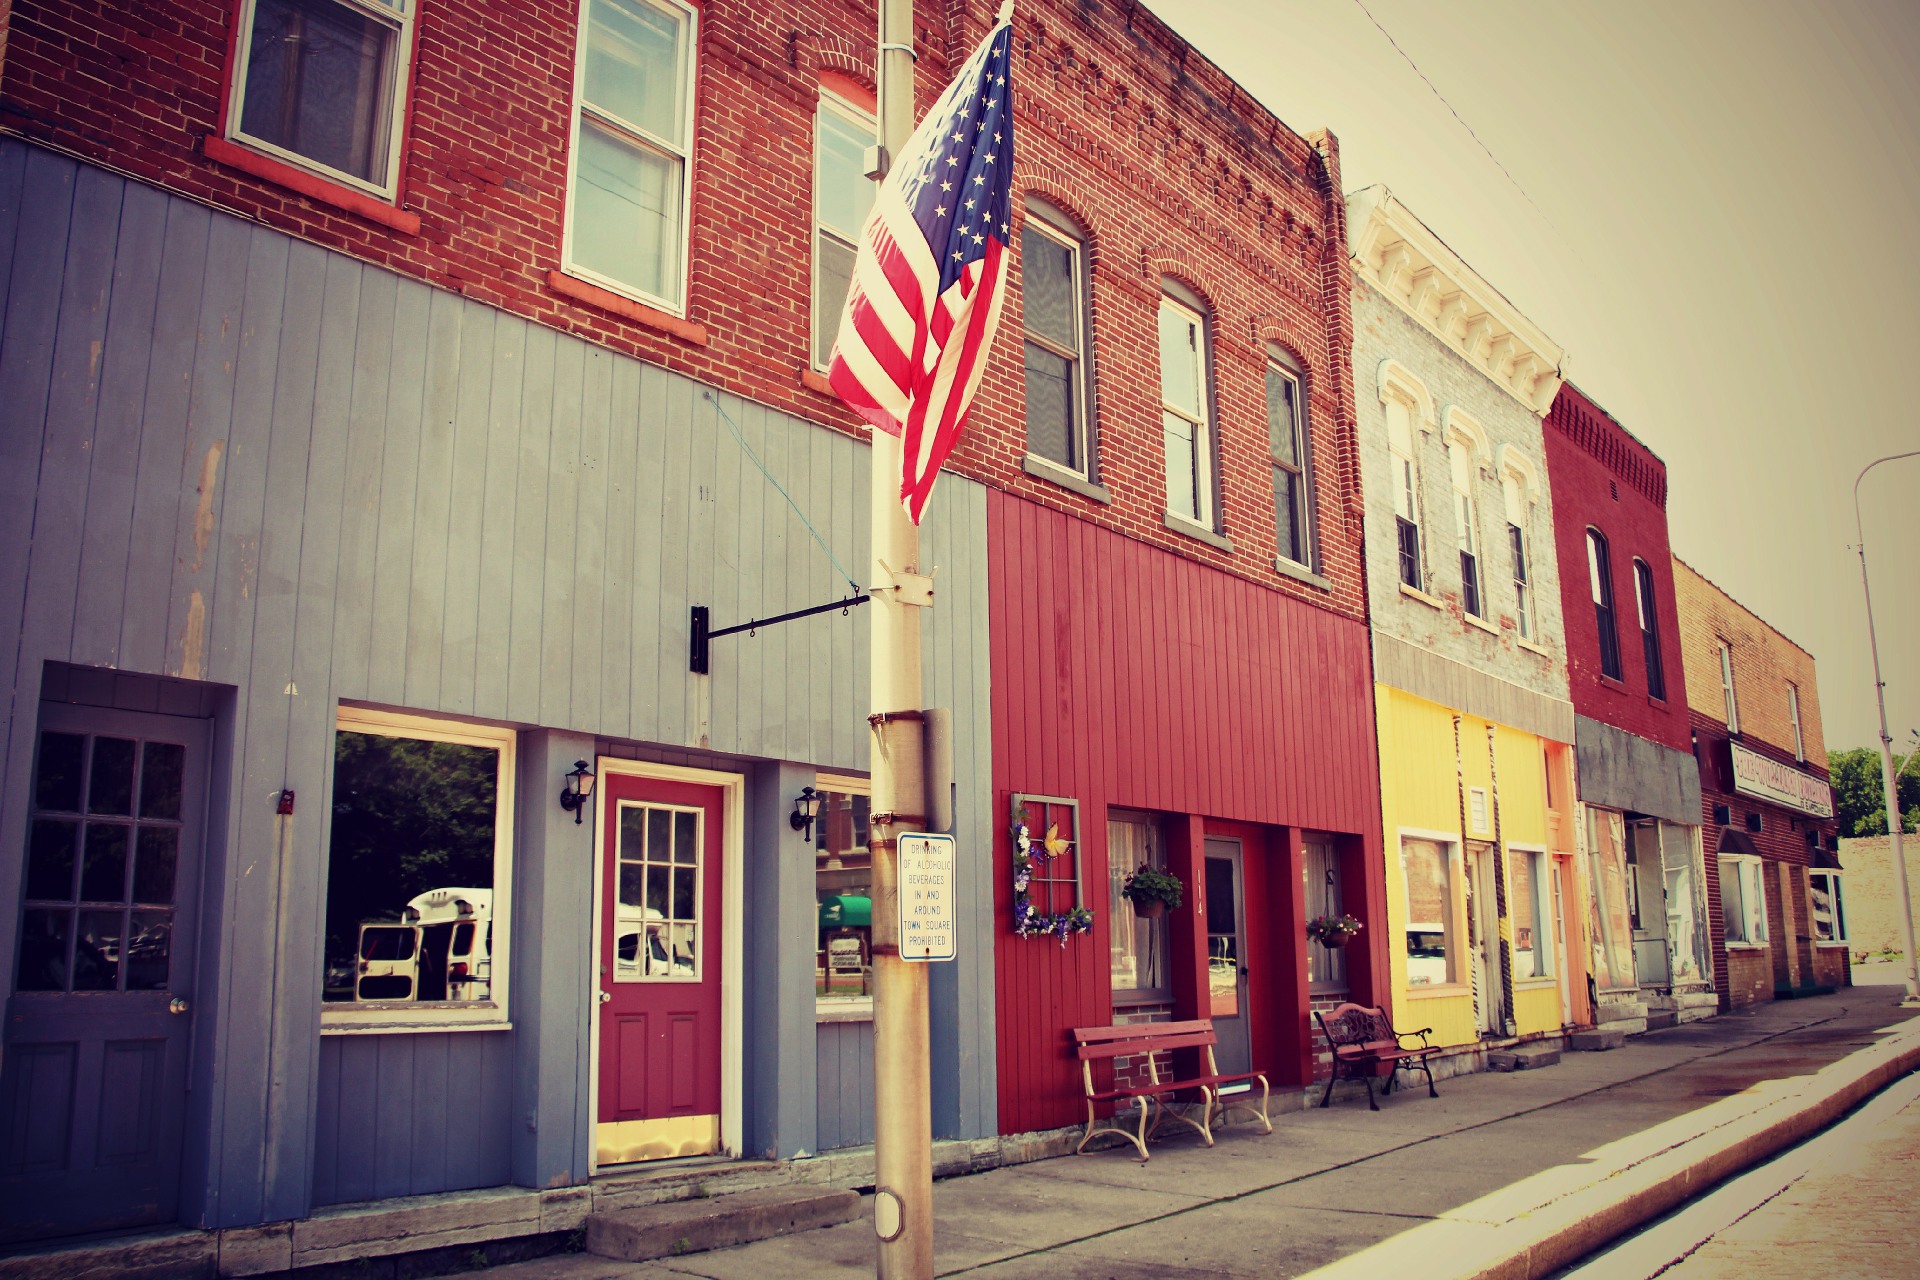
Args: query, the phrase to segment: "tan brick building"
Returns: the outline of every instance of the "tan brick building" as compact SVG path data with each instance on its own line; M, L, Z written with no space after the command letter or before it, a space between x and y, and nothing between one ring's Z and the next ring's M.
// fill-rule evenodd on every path
M1682 656L1696 757L1700 766L1714 978L1722 1009L1850 982L1842 881L1820 721L1814 658L1676 556L1674 578Z

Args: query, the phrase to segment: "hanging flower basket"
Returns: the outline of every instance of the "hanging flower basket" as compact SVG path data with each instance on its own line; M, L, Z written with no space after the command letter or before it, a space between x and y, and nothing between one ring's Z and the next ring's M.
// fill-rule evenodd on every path
M1132 905L1136 915L1148 919L1159 919L1169 907L1181 906L1184 884L1178 877L1165 870L1144 862L1124 878L1121 891Z
M1362 929L1362 922L1350 913L1336 916L1324 915L1309 919L1306 926L1307 935L1325 946L1336 949L1343 947Z

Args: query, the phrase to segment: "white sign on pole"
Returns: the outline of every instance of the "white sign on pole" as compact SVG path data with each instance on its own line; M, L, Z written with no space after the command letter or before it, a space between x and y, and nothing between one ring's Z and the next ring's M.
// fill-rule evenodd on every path
M900 929L899 954L906 961L950 961L955 959L957 934L956 914L955 839L948 834L908 833L898 836Z

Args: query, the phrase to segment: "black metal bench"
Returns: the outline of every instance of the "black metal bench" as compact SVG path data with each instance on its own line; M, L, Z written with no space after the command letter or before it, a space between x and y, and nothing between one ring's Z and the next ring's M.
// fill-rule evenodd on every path
M1334 1083L1342 1079L1360 1079L1366 1083L1370 1110L1379 1110L1373 1091L1373 1080L1384 1075L1388 1079L1384 1092L1390 1094L1400 1070L1424 1072L1431 1097L1438 1097L1428 1060L1441 1050L1427 1042L1432 1028L1402 1033L1394 1029L1384 1009L1344 1003L1327 1013L1316 1011L1315 1015L1332 1051L1333 1067L1319 1106L1328 1107ZM1406 1043L1417 1038L1418 1044Z

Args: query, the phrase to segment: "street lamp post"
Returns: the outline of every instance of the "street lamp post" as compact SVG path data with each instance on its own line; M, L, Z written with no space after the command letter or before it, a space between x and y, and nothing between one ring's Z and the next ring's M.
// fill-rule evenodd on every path
M1905 957L1905 1004L1920 1004L1920 970L1916 969L1915 940L1911 898L1903 847L1903 822L1897 794L1897 781L1893 765L1892 742L1887 723L1883 682L1879 662L1865 552L1859 497L1860 485L1868 471L1884 462L1920 456L1919 450L1878 458L1862 469L1854 485L1857 545L1862 571L1881 745L1883 786L1890 840L1890 848L1900 903L1900 918Z

